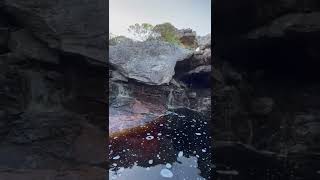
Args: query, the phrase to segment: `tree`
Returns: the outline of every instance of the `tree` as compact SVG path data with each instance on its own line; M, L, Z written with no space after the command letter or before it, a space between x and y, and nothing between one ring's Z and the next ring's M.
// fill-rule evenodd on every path
M160 40L174 44L181 45L180 38L179 40L178 33L178 29L173 26L173 25L169 23L165 23L154 26L150 24L146 23L138 24L137 22L136 24L129 26L129 27L128 31L133 34L136 40L144 41L153 39Z
M133 34L134 37L138 40L142 41L146 41L146 40L156 36L154 33L153 29L153 25L146 23L139 24L137 23L133 25L131 25L129 26L128 31Z
M124 36L118 36L111 33L109 35L109 45L115 45L121 42L126 41L131 41L130 39Z

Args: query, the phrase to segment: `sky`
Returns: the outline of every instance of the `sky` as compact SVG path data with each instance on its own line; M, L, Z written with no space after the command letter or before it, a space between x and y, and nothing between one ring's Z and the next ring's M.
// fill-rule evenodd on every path
M109 32L118 35L124 35L130 37L130 33L128 31L128 27L136 23L149 23L153 25L160 24L165 22L169 22L179 29L186 28L190 28L197 32L197 34L202 36L207 34L211 32L211 0L109 0Z

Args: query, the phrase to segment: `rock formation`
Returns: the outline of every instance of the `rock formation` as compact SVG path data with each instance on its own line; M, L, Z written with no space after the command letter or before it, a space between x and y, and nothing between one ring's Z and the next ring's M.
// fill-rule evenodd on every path
M157 41L147 41L143 42L127 41L123 41L114 46L110 46L109 51L109 61L110 65L114 66L121 74L128 78L134 79L145 84L156 85L166 84L170 82L174 74L174 68L177 62L188 58L192 54L187 50L173 45L165 42Z
M214 80L213 97L216 102L214 106L214 134L217 152L216 157L227 157L229 153L233 152L234 158L217 158L217 170L223 172L229 169L237 171L239 175L218 173L220 178L233 176L242 179L252 179L256 178L263 179L285 179L291 177L298 179L319 179L319 174L314 164L319 164L319 149L317 137L319 133L319 122L317 118L320 105L317 100L320 96L318 92L319 86L319 81L317 77L319 64L319 48L318 44L320 35L319 26L320 19L319 15L320 5L318 1L309 0L269 1L256 0L250 1L229 1L215 1L215 8L213 12L216 19L214 23L214 72L213 76ZM244 156L247 166L242 165L243 161L237 157ZM249 171L256 172L250 174Z
M106 133L105 127L107 102L104 89L107 80L105 79L107 55L107 8L106 1L95 0L90 2L84 1L31 1L9 0L0 2L0 112L0 136L1 140L0 147L0 179L28 179L32 180L55 179L67 179L100 180L105 179Z
M188 50L178 46L159 41L154 41L136 42L128 40L121 41L110 46L110 61L109 98L109 124L111 134L152 121L159 117L164 115L169 109L182 108L189 108L199 112L207 117L211 116L210 80L211 68L210 64L211 60L210 46L204 45L196 51L195 49ZM210 43L210 36L207 36L207 41L204 43Z

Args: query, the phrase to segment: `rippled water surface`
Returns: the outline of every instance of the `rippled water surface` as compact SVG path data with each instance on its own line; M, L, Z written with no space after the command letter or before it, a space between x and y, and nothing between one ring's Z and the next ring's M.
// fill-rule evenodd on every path
M213 167L211 154L212 148L211 144L212 140L208 130L208 122L206 118L190 110L183 109L173 111L169 112L164 116L157 119L142 126L129 129L124 132L114 134L110 137L109 148L109 179L128 180L159 180L166 179L183 180L212 179L210 175Z

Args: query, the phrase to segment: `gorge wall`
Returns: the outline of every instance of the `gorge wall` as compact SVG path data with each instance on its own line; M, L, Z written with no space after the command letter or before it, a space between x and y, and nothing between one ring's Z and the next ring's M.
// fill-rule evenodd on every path
M318 73L320 50L318 45L320 33L319 1L304 1L295 0L279 1L248 0L239 2L231 0L227 1L216 0L214 4L213 14L214 18L214 46L213 74L214 80L213 88L215 103L214 108L216 153L217 161L217 170L219 177L232 176L237 179L255 178L264 179L319 179L319 172L316 165L320 163L319 150L319 140L320 126L319 115L320 105L318 100L320 96ZM228 173L235 169L237 173ZM241 163L246 161L246 167Z
M105 92L106 77L107 43L106 38L108 30L107 22L108 12L106 1L102 0L86 1L29 1L16 0L12 1L0 1L0 121L0 152L0 179L19 179L32 180L55 179L100 180L105 179L106 135L106 116L107 102Z

